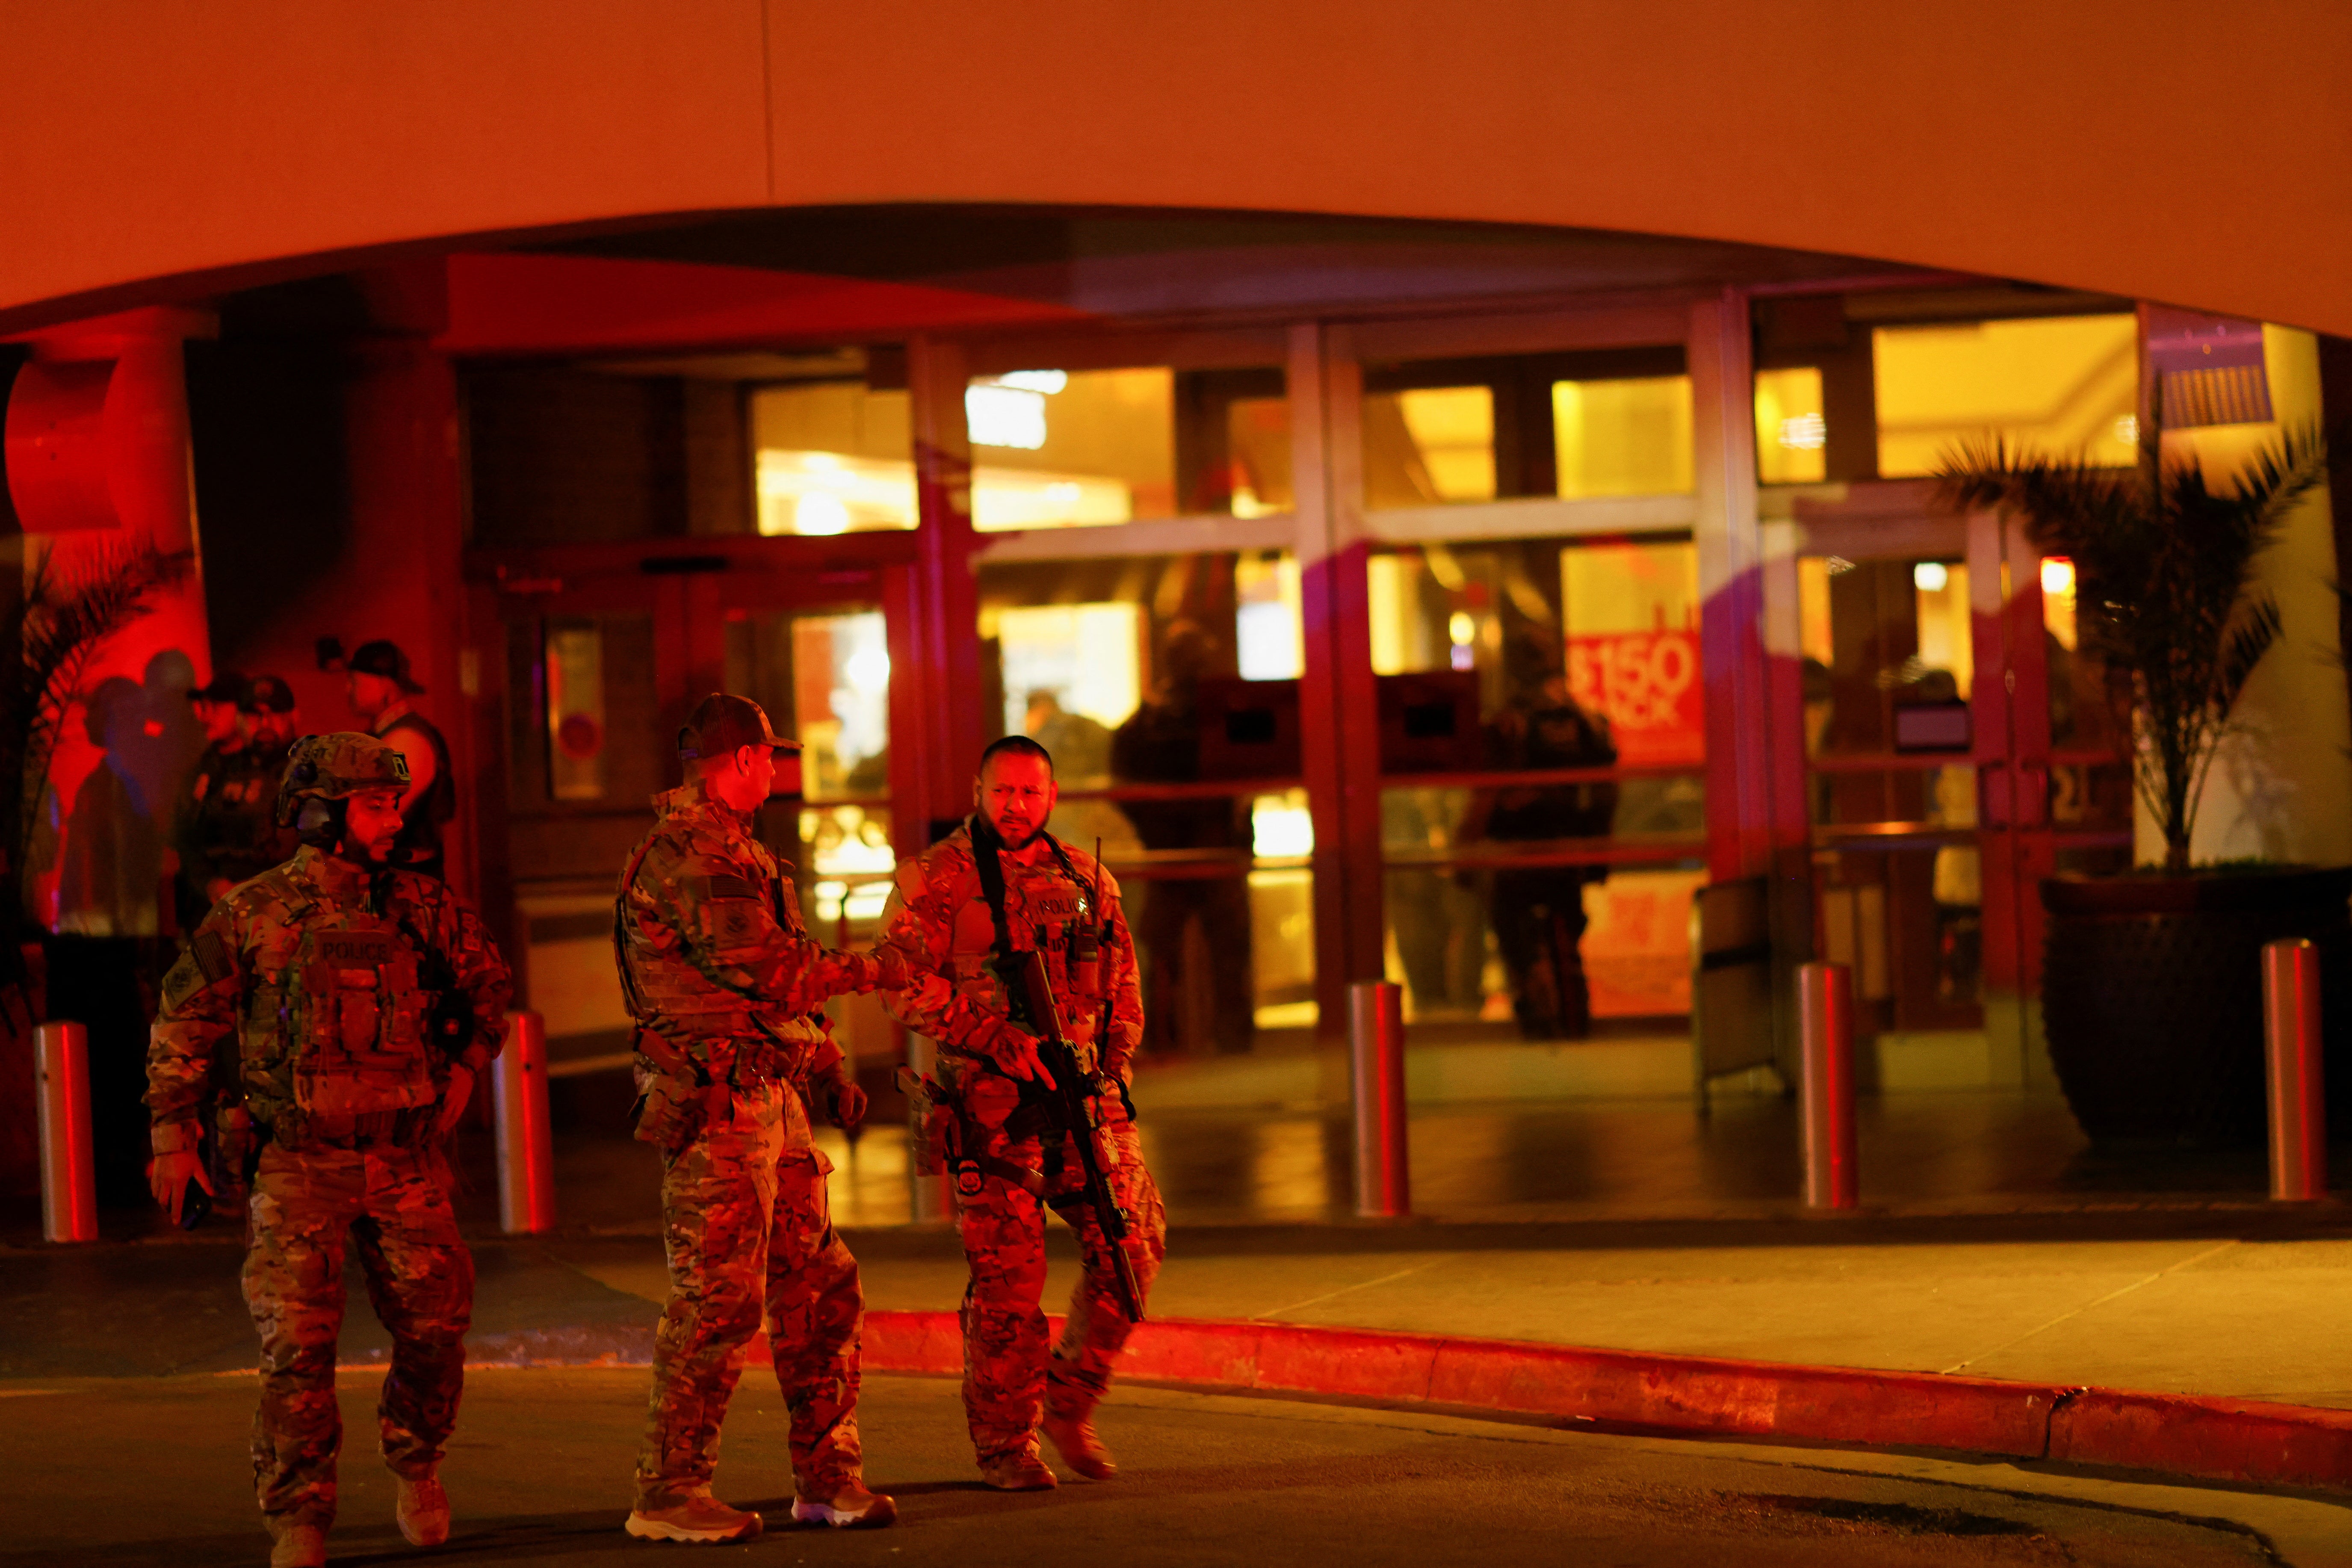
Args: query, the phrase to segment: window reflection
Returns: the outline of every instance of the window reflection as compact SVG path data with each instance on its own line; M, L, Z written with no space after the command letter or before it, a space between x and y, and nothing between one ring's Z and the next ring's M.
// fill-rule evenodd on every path
M880 912L893 867L888 798L888 658L884 616L877 610L813 614L730 614L726 626L726 688L760 701L778 732L799 739L799 810L782 809L782 803L762 814L761 829L773 848L793 863L803 889L803 913L828 944L866 938ZM788 772L779 774L779 794L793 794Z
M1873 331L1880 473L1888 478L1929 475L1955 444L1991 434L2050 455L2086 454L2095 462L2122 466L2134 462L2137 451L2137 342L2135 317L2114 314L1879 328Z
M1365 505L1373 510L1475 503L1517 498L1569 498L1688 493L1694 486L1693 405L1680 348L1366 364L1361 429Z
M1819 483L1827 477L1827 434L1821 369L1811 365L1758 371L1755 375L1754 404L1759 480L1764 484Z
M1695 486L1692 394L1687 376L1557 382L1551 387L1558 495L1566 498L1688 493Z
M1252 1050L1261 1028L1306 1027L1313 1023L1312 829L1297 762L1298 572L1288 552L1269 551L982 565L980 600L989 708L1007 732L1029 733L1053 752L1063 794L1051 827L1055 836L1090 849L1098 837L1108 864L1119 879L1142 969L1149 1052Z
M913 528L917 520L916 488L911 457L909 397L904 390L877 390L859 381L835 380L755 388L750 405L755 458L756 512L760 532L766 535L832 535L853 531Z
M966 390L967 433L973 447L972 500L974 527L983 532L1114 524L1130 521L1201 514L1264 515L1290 506L1288 405L1278 369L1184 373L1161 366L1094 371L1024 370L976 378Z

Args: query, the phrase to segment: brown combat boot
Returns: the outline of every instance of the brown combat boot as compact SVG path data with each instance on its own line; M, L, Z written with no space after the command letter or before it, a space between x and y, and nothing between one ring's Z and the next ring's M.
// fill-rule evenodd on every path
M446 1543L450 1531L451 1510L444 1488L436 1476L428 1475L415 1479L396 1476L395 1520L403 1535L413 1546L426 1547Z
M327 1562L325 1528L313 1523L268 1520L266 1523L274 1540L269 1568L323 1568Z
M1069 1468L1086 1479L1100 1481L1114 1479L1118 1472L1115 1461L1093 1427L1089 1413L1076 1410L1060 1412L1048 1409L1042 1423L1043 1430Z
M668 1507L649 1510L641 1504L626 1520L625 1529L629 1535L642 1539L701 1543L715 1543L751 1540L761 1534L764 1522L758 1512L735 1510L702 1491Z
M867 1529L886 1527L896 1519L895 1502L889 1496L868 1492L858 1479L846 1481L825 1495L803 1495L793 1502L792 1513L794 1523L824 1525L835 1528Z
M1042 1460L1032 1445L1010 1453L981 1460L980 1468L985 1483L995 1489L1010 1491L1033 1491L1052 1489L1058 1485L1058 1479Z

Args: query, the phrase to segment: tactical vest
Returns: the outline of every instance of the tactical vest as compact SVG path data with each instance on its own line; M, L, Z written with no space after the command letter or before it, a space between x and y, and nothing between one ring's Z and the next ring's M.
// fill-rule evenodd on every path
M681 1032L689 1038L708 1040L765 1037L761 1028L785 1039L809 1039L815 1033L806 1022L762 1007L741 994L711 980L679 951L660 951L641 938L627 899L660 835L659 829L642 842L623 873L616 902L614 933L614 956L627 1009L640 1028ZM777 872L757 878L725 873L705 878L698 905L707 929L678 932L685 941L724 945L742 933L710 927L731 917L730 907L765 906L786 933L797 938L807 935L793 883Z
M1045 953L1048 976L1062 1013L1061 1025L1084 1067L1091 1070L1098 1061L1098 1022L1106 994L1099 960L1109 929L1096 903L1095 888L1079 874L1063 845L1049 834L1041 833L1062 873L1060 887L1050 875L1024 874L1024 921L1031 942L1017 945L1007 910L1005 877L1001 840L982 817L972 817L970 837L974 868L995 935L987 968L994 984L994 1008L1025 1029L1037 1029L1017 975L1021 955L1032 947ZM1024 1099L1043 1096L1042 1086L1024 1082Z
M438 996L421 986L419 955L396 923L360 908L321 908L289 911L301 934L284 971L256 993L246 1047L250 1097L282 1144L343 1141L357 1135L391 1138L403 1121L400 1113L432 1105L436 1096L428 1023ZM266 1087L251 1084L255 1068L270 1080Z

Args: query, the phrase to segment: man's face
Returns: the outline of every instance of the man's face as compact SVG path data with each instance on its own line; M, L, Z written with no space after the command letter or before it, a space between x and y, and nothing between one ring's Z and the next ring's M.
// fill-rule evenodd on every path
M396 683L388 678L370 672L354 670L347 672L347 691L352 711L362 720L373 720L391 706L397 690Z
M219 743L227 742L239 733L238 712L234 703L197 700L193 705L194 716L204 730L209 742Z
M401 792L396 785L362 790L346 798L344 847L350 858L378 865L386 864L402 825L399 805Z
M1024 848L1046 826L1058 792L1049 763L1037 756L1008 751L991 758L974 787L977 808L1009 849Z
M299 710L281 712L265 710L254 716L252 725L253 738L263 746L281 747L289 743L297 732L299 722Z

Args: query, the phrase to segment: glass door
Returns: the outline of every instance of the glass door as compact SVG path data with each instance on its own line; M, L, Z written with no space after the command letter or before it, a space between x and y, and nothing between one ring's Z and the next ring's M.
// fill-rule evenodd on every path
M650 825L652 798L681 782L675 738L695 703L717 689L750 695L766 709L778 732L802 741L801 768L780 767L775 797L759 817L761 838L795 868L803 914L828 946L870 941L890 877L889 662L878 569L796 574L718 555L669 561L656 556L621 571L604 562L504 578L496 599L504 655L506 799L503 861L515 904L511 927L530 1003L546 1016L552 1072L586 1072L625 1064L629 1028L609 952L613 887L630 850ZM879 1016L856 1020L856 1044L878 1056L895 1045Z
M2097 868L2130 853L2128 760L2100 677L2074 650L2071 563L2040 556L2013 521L1988 514L1810 527L1796 573L1803 663L1801 719L1814 852L1818 951L1852 966L1861 1026L1879 1039L1874 1059L1883 1088L1958 1088L2019 1084L2039 1078L2038 989L2043 929L2038 883L2059 868Z

